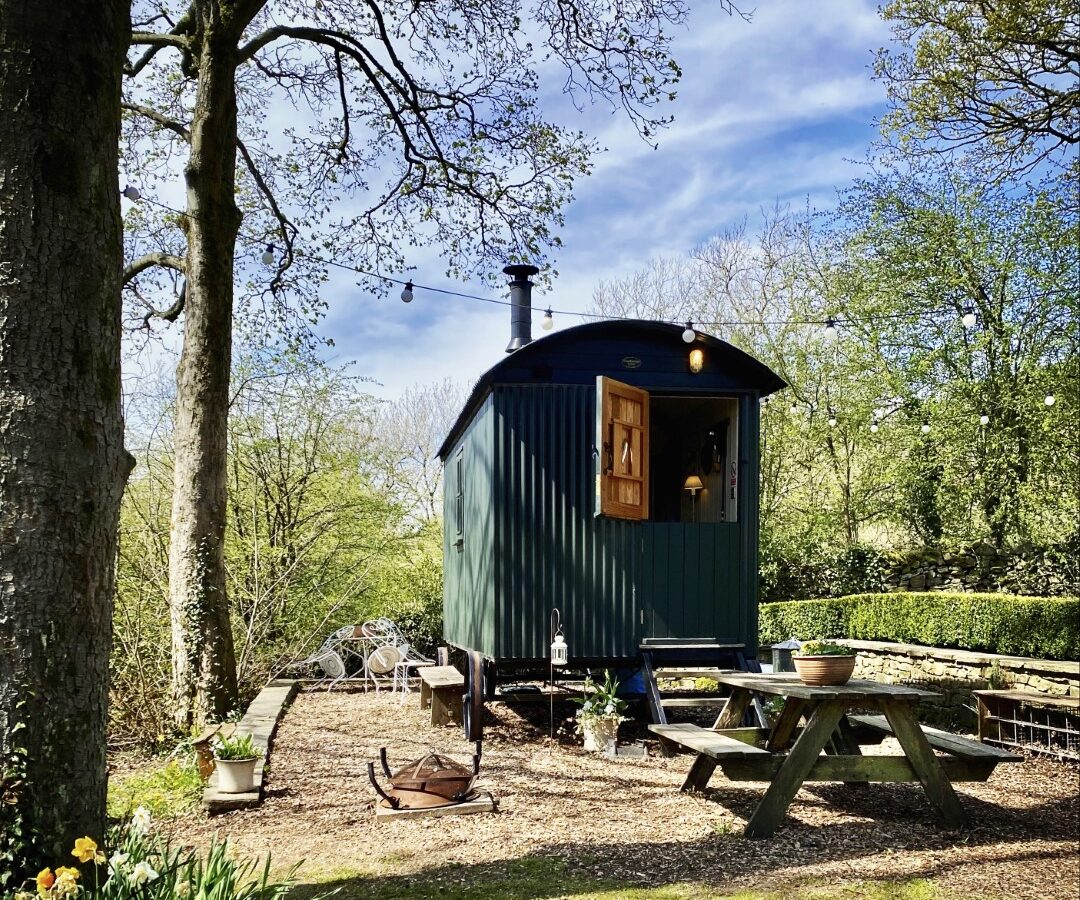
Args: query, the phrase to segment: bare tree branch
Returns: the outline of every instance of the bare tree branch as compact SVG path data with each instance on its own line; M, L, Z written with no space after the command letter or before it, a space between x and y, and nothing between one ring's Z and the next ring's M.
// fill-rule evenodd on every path
M126 284L142 272L155 266L173 269L181 273L185 273L185 263L183 259L173 254L162 252L152 252L144 255L131 262L124 270L121 283Z
M124 101L120 106L124 109L149 119L164 128L173 131L189 143L191 138L190 131L186 126L145 105Z

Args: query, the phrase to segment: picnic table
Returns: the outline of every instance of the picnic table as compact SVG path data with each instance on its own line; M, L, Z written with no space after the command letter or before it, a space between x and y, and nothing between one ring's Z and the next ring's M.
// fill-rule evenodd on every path
M913 687L852 680L841 686L807 686L793 673L762 674L733 672L714 675L718 682L731 688L731 694L711 730L690 724L650 725L663 742L688 748L697 754L682 790L703 790L718 765L729 780L769 783L746 827L746 837L764 837L774 833L799 788L807 781L839 781L851 785L879 782L920 781L930 802L949 826L959 827L968 823L951 781L985 781L999 762L1022 761L1023 757L955 735L919 726L915 713L916 702L938 695ZM744 713L756 694L783 698L783 706L770 728L740 728ZM903 755L862 755L859 732L894 735L902 747ZM873 710L884 715L854 715L853 710ZM950 755L938 758L934 747Z

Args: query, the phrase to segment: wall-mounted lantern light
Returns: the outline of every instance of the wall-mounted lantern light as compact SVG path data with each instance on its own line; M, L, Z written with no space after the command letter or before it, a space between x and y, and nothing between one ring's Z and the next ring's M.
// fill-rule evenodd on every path
M695 348L690 351L689 356L689 366L691 373L696 374L702 372L704 357L703 350L699 348Z

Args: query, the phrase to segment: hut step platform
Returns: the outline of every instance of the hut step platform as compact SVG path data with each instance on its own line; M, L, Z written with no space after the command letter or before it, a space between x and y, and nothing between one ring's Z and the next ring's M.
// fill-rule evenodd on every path
M653 724L663 726L669 725L666 708L714 708L725 702L712 692L694 695L684 691L674 696L666 696L659 690L658 679L665 677L700 677L709 678L723 670L761 672L758 660L746 658L744 643L726 643L701 639L681 640L648 639L639 645L647 702ZM747 713L754 719L750 724L763 726L767 724L761 703L756 698Z

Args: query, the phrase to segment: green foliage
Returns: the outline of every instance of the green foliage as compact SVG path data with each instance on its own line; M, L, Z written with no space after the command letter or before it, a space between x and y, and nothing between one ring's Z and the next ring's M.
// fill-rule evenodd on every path
M173 758L144 767L128 775L111 778L109 783L108 812L111 819L123 819L129 817L136 808L141 807L147 810L157 818L170 818L197 809L202 796L203 784L193 752L180 759Z
M822 640L811 640L803 643L798 653L793 655L802 656L855 656L855 651L850 647Z
M27 871L35 854L35 842L24 809L26 801L24 788L26 765L25 749L17 747L4 758L0 756L0 896L16 886L19 872ZM12 728L12 736L17 736L24 726L19 723Z
M807 599L883 590L890 560L883 551L866 544L832 546L810 534L778 534L774 532L763 535L760 560L760 593L763 602L797 599Z
M579 732L586 723L592 722L609 721L620 722L625 720L626 702L617 696L619 681L606 669L604 683L598 683L589 676L585 680L583 687L584 695L573 700L581 706L576 714L577 728Z
M866 594L830 599L763 604L759 611L759 641L764 646L790 638L815 634L855 639L906 642L1029 657L1070 660L1080 659L1080 599L1021 597L1008 595L934 592L914 593Z
M411 413L392 419L348 372L289 355L284 359L242 358L236 365L235 397L229 422L229 509L225 545L231 615L242 691L248 697L295 658L302 658L336 628L383 616L394 618L415 647L430 654L441 638L442 591L441 524L433 516L438 504L439 474L433 453L409 443ZM157 747L174 737L168 712L171 671L167 557L172 471L168 421L154 424L156 438L142 454L126 491L122 508L112 669L111 739L114 743ZM423 462L403 463L405 448ZM428 422L427 432L438 432L438 423Z
M893 0L882 8L882 16L893 25L894 48L879 51L875 71L886 83L892 108L884 123L887 133L897 135L907 148L955 146L995 164L999 175L1018 176L1049 156L1069 162L1078 136L1080 93L1076 88L1080 70L1075 52L1077 33L1074 3L1069 0L934 0Z
M254 747L252 734L247 733L236 733L229 736L216 736L213 746L213 754L216 759L227 761L239 761L259 758L262 754Z

